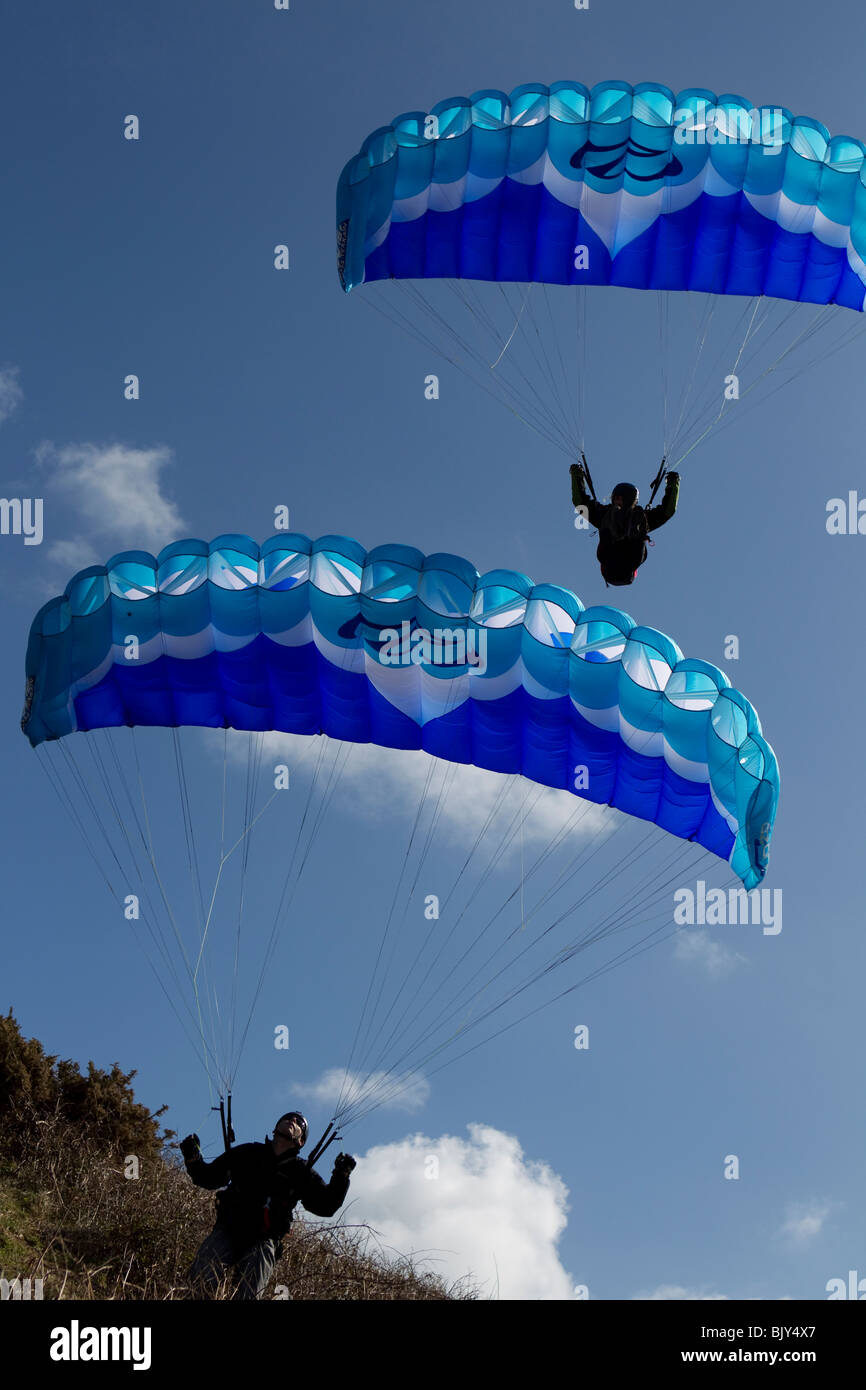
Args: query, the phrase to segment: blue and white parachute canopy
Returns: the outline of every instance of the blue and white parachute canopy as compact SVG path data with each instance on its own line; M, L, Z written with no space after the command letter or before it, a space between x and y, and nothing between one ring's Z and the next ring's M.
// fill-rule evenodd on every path
M744 98L695 88L675 94L663 85L605 81L589 89L578 82L521 85L509 95L492 89L440 102L431 112L408 112L371 134L342 171L337 194L338 268L346 292L367 280L449 278L702 291L730 295L755 295L863 309L866 286L866 148L858 139L831 135L820 122L777 107L754 110Z
M748 889L765 876L779 789L778 765L752 706L714 665L684 657L672 639L607 606L585 608L573 592L503 569L480 575L466 559L389 543L368 552L353 538L282 534L259 546L243 535L174 542L159 554L125 552L75 575L64 593L41 608L32 625L26 660L27 692L22 725L33 746L81 731L122 726L195 726L282 731L428 752L439 758L524 777L642 818L729 861Z

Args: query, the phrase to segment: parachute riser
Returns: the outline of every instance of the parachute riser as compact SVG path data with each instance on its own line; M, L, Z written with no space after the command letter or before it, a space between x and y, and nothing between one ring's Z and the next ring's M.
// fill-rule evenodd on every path
M325 1152L330 1145L342 1137L334 1127L333 1121L328 1125L306 1160L308 1167L312 1167Z
M585 454L581 450L581 460L590 495L595 502L598 502L598 499Z
M210 1108L215 1111L219 1111L225 1153L229 1152L235 1140L235 1136L232 1125L232 1097L230 1092L227 1096L227 1105L221 1096L218 1105Z
M648 507L652 506L659 488L666 475L666 455L662 459L659 470L651 486L651 490L648 503Z

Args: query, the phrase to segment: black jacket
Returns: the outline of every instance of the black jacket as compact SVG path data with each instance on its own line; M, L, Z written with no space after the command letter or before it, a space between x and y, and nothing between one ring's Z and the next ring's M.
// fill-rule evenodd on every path
M186 1162L187 1171L195 1184L209 1190L226 1189L219 1194L217 1224L224 1227L239 1246L269 1237L278 1240L291 1226L295 1204L300 1201L307 1211L322 1217L333 1216L345 1200L349 1187L349 1175L334 1172L328 1184L302 1157L287 1155L278 1159L271 1142L242 1144L210 1162L200 1159Z

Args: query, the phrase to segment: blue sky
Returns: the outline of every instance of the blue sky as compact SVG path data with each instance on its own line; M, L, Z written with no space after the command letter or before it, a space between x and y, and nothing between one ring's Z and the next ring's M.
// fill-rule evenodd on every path
M580 13L566 0L443 0L435 7L298 0L283 14L266 2L141 5L48 4L8 19L0 71L3 189L0 434L3 495L45 497L43 545L2 536L5 739L3 1005L57 1054L137 1069L138 1096L218 1148L205 1079L17 727L30 618L78 567L132 545L155 548L183 535L270 534L274 506L285 502L299 531L356 535L368 548L392 540L467 556L481 570L509 566L604 602L590 543L574 531L565 458L336 281L332 206L338 171L374 127L453 94L567 77L709 87L818 116L834 132L866 136L860 61L866 23L848 3L756 7L740 0L714 11L597 0ZM718 663L755 705L782 767L783 787L769 882L784 892L784 928L777 937L739 928L695 951L671 942L606 976L433 1077L421 1109L381 1109L346 1137L379 1185L357 1173L351 1219L371 1221L397 1245L439 1250L443 1269L490 1277L493 1250L505 1295L559 1297L585 1283L593 1296L823 1297L826 1280L866 1266L863 1213L861 792L859 691L866 675L857 624L866 539L826 534L826 501L863 487L860 403L866 343L861 337L702 446L684 470L681 506L625 605L636 619L669 633L686 653ZM364 950L386 904L410 804L395 775L360 760L316 845L261 1007L264 1020L290 1024L288 1055L253 1037L237 1082L239 1137L259 1137L297 1096L345 1061L363 991ZM631 307L594 299L589 441L596 479L650 481L661 440L652 339L630 341ZM430 866L444 882L465 829L458 807ZM428 1153L441 1157L441 1184L417 1180ZM292 270L273 271L273 245L290 246ZM574 1024L590 1024L590 1051L574 1051ZM140 375L142 400L123 400L126 373ZM305 1097L313 1128L328 1117L327 1103ZM126 114L140 116L141 140L121 138ZM440 373L440 400L423 399L426 373ZM723 1180L724 1156L739 1155L740 1180ZM738 635L741 659L724 664L723 641ZM255 885L250 912L265 917L265 888Z

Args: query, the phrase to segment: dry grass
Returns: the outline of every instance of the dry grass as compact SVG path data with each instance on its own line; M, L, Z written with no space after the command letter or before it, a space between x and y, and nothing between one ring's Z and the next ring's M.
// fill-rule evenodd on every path
M138 1177L127 1176L128 1162L109 1159L69 1125L31 1121L26 1145L18 1144L18 1156L0 1155L0 1273L7 1278L43 1278L45 1299L168 1300L191 1297L185 1275L197 1248L213 1225L213 1197L196 1188L173 1158L142 1161ZM295 1222L264 1298L363 1300L468 1299L476 1295L461 1282L450 1287L438 1276L419 1269L411 1258L384 1249L370 1227L347 1223L325 1224L302 1219ZM216 1297L231 1298L233 1284L228 1279Z

